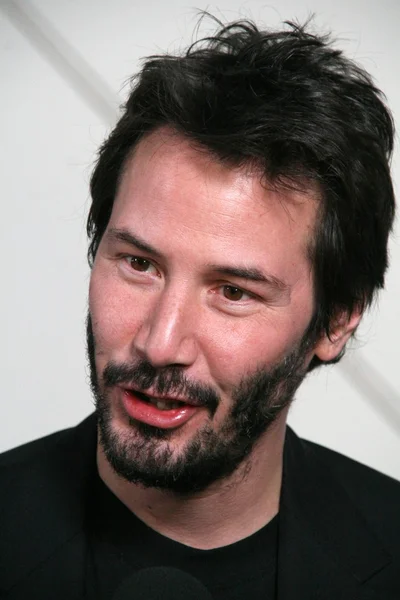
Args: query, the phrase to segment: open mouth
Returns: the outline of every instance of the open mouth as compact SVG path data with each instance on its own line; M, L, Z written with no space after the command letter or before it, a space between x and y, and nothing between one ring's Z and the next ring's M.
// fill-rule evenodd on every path
M142 401L157 407L160 410L170 410L179 408L183 408L186 404L181 401L165 399L161 399L156 397L150 396L140 392L129 390L127 390L129 394L131 394L142 400Z
M158 397L154 394L147 394L132 389L122 388L122 403L125 410L131 419L144 423L151 426L167 429L173 429L181 426L190 420L198 411L198 407L188 403L183 399L177 399L173 397Z

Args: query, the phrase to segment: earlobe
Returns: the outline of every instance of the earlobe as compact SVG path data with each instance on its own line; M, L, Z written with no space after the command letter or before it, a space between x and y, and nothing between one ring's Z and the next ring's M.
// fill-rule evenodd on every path
M362 313L359 311L354 311L350 317L346 313L341 313L340 317L336 320L335 326L332 328L330 336L325 333L317 342L314 347L314 355L318 357L322 362L329 362L335 359L342 351L346 344L357 328L361 319Z

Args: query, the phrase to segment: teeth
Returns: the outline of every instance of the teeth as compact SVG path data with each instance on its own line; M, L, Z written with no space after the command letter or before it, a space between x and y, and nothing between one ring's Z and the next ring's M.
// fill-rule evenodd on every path
M179 402L175 401L168 401L157 399L149 398L150 403L156 406L158 409L163 410L168 410L172 409L179 408L180 404Z

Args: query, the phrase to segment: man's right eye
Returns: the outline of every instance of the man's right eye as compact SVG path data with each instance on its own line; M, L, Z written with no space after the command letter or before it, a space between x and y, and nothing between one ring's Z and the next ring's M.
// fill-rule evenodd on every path
M146 259L141 257L131 256L126 256L126 260L131 268L136 271L149 273L150 272L156 274L157 271L154 265L150 261Z

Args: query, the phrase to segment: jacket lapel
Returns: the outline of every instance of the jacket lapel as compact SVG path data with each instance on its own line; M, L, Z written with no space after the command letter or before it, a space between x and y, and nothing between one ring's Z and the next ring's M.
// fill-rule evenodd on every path
M279 600L295 600L299 599L316 600L382 600L381 596L375 594L368 581L392 561L372 532L368 530L365 520L353 504L342 486L319 460L314 449L302 441L288 428L284 454L284 469L281 498L277 588ZM391 600L387 594L384 600Z

